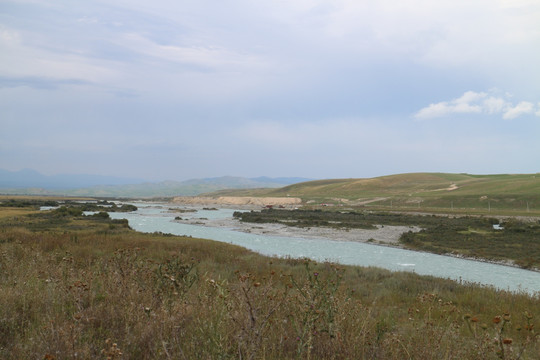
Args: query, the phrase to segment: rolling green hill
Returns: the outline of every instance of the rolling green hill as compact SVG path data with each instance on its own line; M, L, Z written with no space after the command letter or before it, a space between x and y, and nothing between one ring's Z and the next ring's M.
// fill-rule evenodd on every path
M540 174L516 174L482 175L435 173L410 173L363 179L342 179L310 181L291 185L276 189L266 189L220 192L212 195L259 196L283 196L300 197L307 203L345 204L352 206L372 206L422 210L431 209L463 209L483 211L514 211L529 212L540 211Z

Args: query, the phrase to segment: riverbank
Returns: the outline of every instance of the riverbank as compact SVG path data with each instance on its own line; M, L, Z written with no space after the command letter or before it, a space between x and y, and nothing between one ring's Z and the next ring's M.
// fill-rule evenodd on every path
M190 217L184 219L175 221L180 223L210 227L225 228L246 233L270 236L305 238L327 239L335 241L348 241L359 242L398 247L403 248L399 241L400 235L408 231L417 232L422 229L415 226L386 226L380 225L375 229L343 229L320 227L297 227L271 223L255 224L242 222L235 218L217 219L199 218L196 213Z
M314 226L310 227L303 227L291 226L281 223L255 223L243 222L235 218L217 219L212 219L202 218L197 212L193 214L181 220L174 220L180 223L209 227L220 228L224 228L236 231L258 235L312 239L322 239L336 241L367 243L375 245L392 247L410 250L422 253L431 253L422 249L416 249L406 246L400 240L401 235L408 232L417 233L423 229L419 226L376 225L376 229L321 227ZM462 253L456 252L452 252L440 253L436 254L457 258L517 268L523 268L510 259L502 259L496 260L475 256L467 256ZM539 272L539 268L531 267L526 270Z

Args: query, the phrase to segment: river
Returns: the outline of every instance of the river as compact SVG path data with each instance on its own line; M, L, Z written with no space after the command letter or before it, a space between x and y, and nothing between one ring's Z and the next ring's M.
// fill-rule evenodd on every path
M295 258L307 257L319 261L331 261L347 265L374 266L395 271L412 271L418 274L438 277L493 286L500 289L512 291L521 291L533 294L540 294L540 273L512 267L421 252L357 242L259 235L241 232L230 229L184 224L174 221L175 217L183 214L169 212L168 209L176 206L135 203L139 210L131 213L110 213L111 217L117 219L126 218L133 229L142 232L160 232L178 235L184 235L224 242L241 246L264 255L283 257L287 256ZM195 216L210 219L230 218L235 210L229 209L199 210Z

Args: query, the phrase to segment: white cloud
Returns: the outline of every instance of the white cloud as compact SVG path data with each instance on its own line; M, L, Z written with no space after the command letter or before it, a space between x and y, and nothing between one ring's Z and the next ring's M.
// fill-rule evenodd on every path
M456 104L468 104L468 103L477 101L486 97L487 95L486 93L482 92L478 93L473 91L466 91L461 97L454 100Z
M431 104L417 112L414 117L420 120L446 116L455 113L481 113L483 110L482 104L475 103L484 98L488 95L482 92L466 91L461 97L454 99L449 102L440 102L435 104Z
M103 60L96 61L74 51L59 51L48 49L44 46L35 46L32 42L32 36L25 32L19 31L5 27L0 27L0 76L13 77L37 77L59 79L78 79L90 82L96 82L113 78L116 73L111 67L112 62Z
M164 61L195 65L213 68L220 68L233 66L245 68L246 67L256 66L264 62L251 55L247 54L240 54L222 47L213 45L197 46L161 45L135 33L122 35L118 40L118 45L129 49L134 52L146 55Z
M10 29L4 26L0 25L0 44L3 45L12 44L16 44L20 42L20 36L18 32L13 29Z
M331 39L349 39L354 41L354 48L381 51L408 57L412 60L435 67L449 67L462 66L494 76L501 76L500 69L515 69L538 62L540 58L540 48L531 45L540 42L540 2L534 1L477 0L465 2L450 0L427 1L423 0L381 0L374 2L351 0L334 0L327 7L322 26L318 26ZM533 67L529 67L530 71L528 75L538 77L540 73Z
M442 102L435 104L431 104L427 107L423 108L414 115L415 118L420 119L429 119L433 118L440 117L450 114L452 110L448 103L444 102Z
M540 117L540 101L538 104L538 110L539 111L535 112L535 116L536 115Z
M458 103L453 106L453 112L460 113L480 113L482 110L481 106L477 105L471 105L467 103Z
M483 101L483 105L485 110L488 114L492 114L502 112L505 107L508 105L507 101L502 98L498 97L489 97Z
M515 106L513 107L506 108L503 114L503 119L513 119L519 116L532 113L534 110L534 106L531 102L522 101Z
M522 101L515 105L501 96L489 96L484 92L467 91L461 97L448 101L432 104L419 110L414 116L416 119L423 120L447 116L453 114L463 114L467 113L472 114L497 114L502 113L503 119L513 119L522 115L530 114L534 112L534 104L526 101ZM540 110L535 114L540 116ZM504 96L508 97L511 96L507 94Z

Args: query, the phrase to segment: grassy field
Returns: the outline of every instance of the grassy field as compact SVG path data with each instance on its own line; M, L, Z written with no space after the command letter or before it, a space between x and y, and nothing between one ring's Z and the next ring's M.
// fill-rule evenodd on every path
M37 200L41 202L52 201L86 201L93 200L93 198L85 197L76 197L54 196L46 196L24 195L10 195L0 194L0 202L3 202L11 200L19 201L30 200Z
M314 181L296 184L277 189L269 189L226 191L217 192L212 195L298 197L308 204L320 204L343 205L351 207L363 207L411 211L461 213L480 214L540 216L540 174L506 175L480 175L433 173L411 173L364 179L342 179Z
M125 221L113 221L104 217L71 216L69 211L36 212L30 208L0 208L0 359L150 359L435 359L538 359L540 355L537 327L540 316L540 295L517 294L408 273L396 273L374 268L348 267L305 260L267 258L236 246L205 240L159 234L142 234L130 230Z

